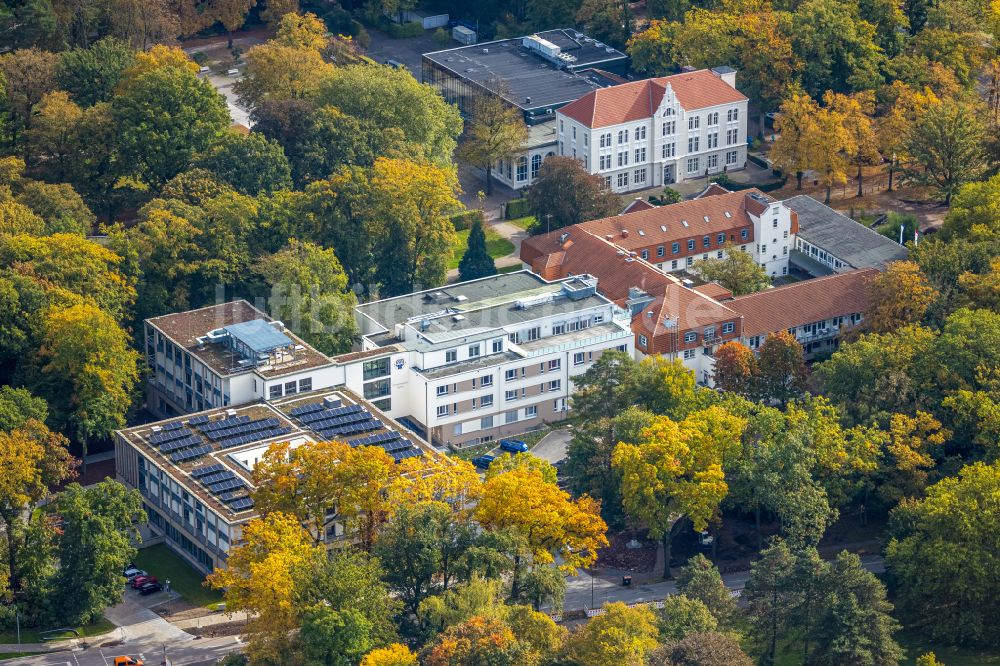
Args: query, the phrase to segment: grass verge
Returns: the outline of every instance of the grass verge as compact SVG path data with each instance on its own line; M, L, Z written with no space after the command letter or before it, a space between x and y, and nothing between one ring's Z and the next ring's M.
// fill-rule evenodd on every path
M35 656L40 655L46 653L40 652L12 652L10 653L0 653L0 661L9 660L18 658Z
M534 216L527 216L513 219L506 221L517 226L527 231L534 225L536 221Z
M79 632L79 636L70 631L59 633L46 633L45 628L21 627L20 637L21 643L36 643L49 642L43 640L42 635L47 636L49 641L101 635L109 632L115 629L116 625L102 616L90 624L74 628ZM0 632L0 643L7 644L17 644L17 633L15 628L11 627ZM3 658L8 658L9 653L3 653ZM27 656L33 653L26 653L21 656ZM60 627L47 627L53 629Z
M968 648L945 646L935 644L915 630L905 630L896 635L896 639L906 651L907 657L900 663L904 666L910 666L914 665L918 657L929 652L934 652L937 659L942 663L948 666L993 666L1000 665L1000 651L994 650L979 650Z
M491 257L495 259L509 255L514 251L514 246L509 240L500 236L494 229L486 228L485 231L487 250ZM470 231L464 230L456 232L456 240L453 249L453 254L452 259L448 266L449 270L458 268L460 261L467 249L467 241Z
M172 590L176 592L190 604L203 607L220 602L223 598L221 592L203 587L204 577L164 544L158 544L139 550L135 560L136 566L149 572L163 582L169 579Z

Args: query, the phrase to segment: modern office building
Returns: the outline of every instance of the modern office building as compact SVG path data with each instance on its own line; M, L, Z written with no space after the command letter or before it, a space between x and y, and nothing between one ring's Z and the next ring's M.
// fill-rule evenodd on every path
M609 188L616 192L644 189L744 168L747 160L747 124L748 98L736 89L736 71L728 66L709 70L697 70L670 76L630 82L594 90L557 110L559 154L580 160L590 173L602 176Z
M212 409L115 432L117 480L137 489L142 495L153 541L160 539L205 574L224 563L230 546L239 542L244 524L257 516L252 497L254 467L273 443L288 442L294 448L308 442L336 439L355 445L380 446L397 461L413 456L438 455L426 442L347 390L299 393L276 400L259 400L239 407ZM344 529L335 512L331 513L321 540L332 545L344 539Z

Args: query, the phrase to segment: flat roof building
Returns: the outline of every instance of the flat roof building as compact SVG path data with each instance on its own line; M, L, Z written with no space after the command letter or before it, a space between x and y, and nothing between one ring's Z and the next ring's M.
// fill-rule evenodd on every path
M301 393L274 401L260 401L234 408L209 410L115 432L117 479L139 490L143 498L151 531L200 570L208 572L225 562L229 547L240 540L243 525L257 515L251 494L254 489L253 470L272 444L287 442L294 448L310 442L338 439L355 446L380 446L397 461L410 457L439 455L421 439L348 390L340 389ZM344 538L343 527L333 515L322 538L328 544Z

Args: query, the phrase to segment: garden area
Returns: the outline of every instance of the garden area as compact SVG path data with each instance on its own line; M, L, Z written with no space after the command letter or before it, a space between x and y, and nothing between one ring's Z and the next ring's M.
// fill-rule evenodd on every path
M515 249L513 244L487 225L484 229L486 240L487 251L494 260L511 254ZM448 265L449 270L458 268L461 258L465 255L470 229L456 231L456 239L453 249L452 259Z
M135 559L135 565L157 577L161 583L170 580L170 588L193 606L207 607L223 601L221 592L203 586L204 577L190 566L180 557L163 544L159 544L140 549Z

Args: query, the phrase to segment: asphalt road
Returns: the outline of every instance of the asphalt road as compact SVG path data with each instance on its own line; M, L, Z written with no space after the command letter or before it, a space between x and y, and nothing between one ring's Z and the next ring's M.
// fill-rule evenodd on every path
M24 666L111 666L115 657L125 655L141 658L147 666L152 666L166 663L175 666L210 666L231 652L241 650L241 645L236 636L207 639L194 639L179 643L157 643L136 644L128 643L118 646L59 652L7 660L5 664Z

